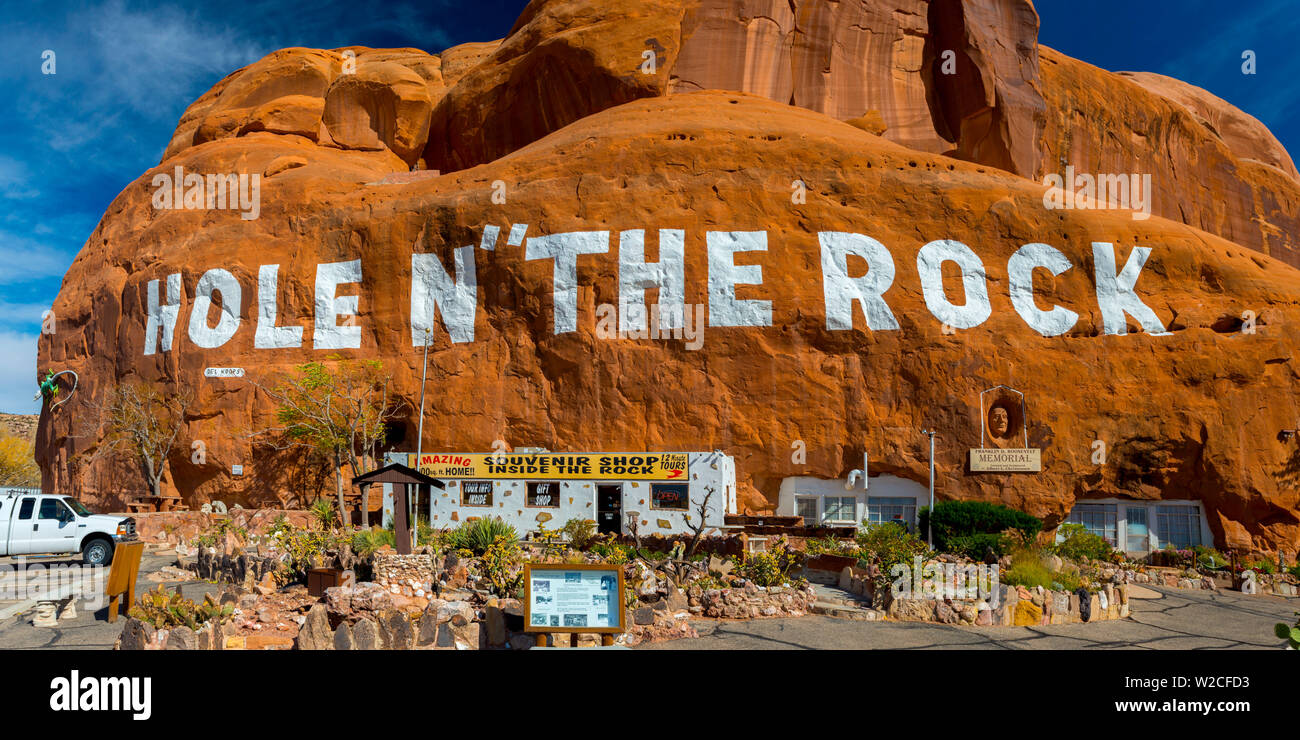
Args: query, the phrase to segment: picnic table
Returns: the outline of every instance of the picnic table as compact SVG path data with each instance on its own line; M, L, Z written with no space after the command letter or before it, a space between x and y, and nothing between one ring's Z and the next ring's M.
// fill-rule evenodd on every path
M183 503L182 497L177 496L140 496L134 501L127 504L128 512L155 512L184 511L189 509Z

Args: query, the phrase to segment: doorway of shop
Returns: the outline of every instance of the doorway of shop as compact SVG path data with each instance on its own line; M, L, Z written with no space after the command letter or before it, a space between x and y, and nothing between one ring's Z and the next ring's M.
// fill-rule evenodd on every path
M598 531L602 534L610 533L615 534L621 533L621 515L622 485L597 485L597 517Z

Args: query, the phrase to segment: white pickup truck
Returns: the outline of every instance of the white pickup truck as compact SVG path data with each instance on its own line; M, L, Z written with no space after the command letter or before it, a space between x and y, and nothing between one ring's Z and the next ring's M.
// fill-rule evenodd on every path
M94 514L72 497L45 494L33 489L0 489L0 556L48 554L81 554L84 563L91 565L106 565L111 563L116 544L136 538L134 519L127 517Z

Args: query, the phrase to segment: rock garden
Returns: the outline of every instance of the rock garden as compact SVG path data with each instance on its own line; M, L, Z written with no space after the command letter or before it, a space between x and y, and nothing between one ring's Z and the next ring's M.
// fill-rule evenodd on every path
M574 519L554 531L543 527L522 536L500 519L474 519L452 529L434 530L421 523L415 553L399 556L393 547L394 532L385 529L351 530L339 526L330 505L322 502L296 524L284 513L254 531L239 517L213 517L204 529L173 545L179 561L163 578L182 576L214 584L200 600L164 590L147 592L131 610L118 647L125 649L525 649L536 645L535 635L523 633L523 568L525 564L602 563L619 565L625 573L627 630L615 643L631 646L642 642L695 636L692 619L746 619L805 615L814 598L811 586L798 575L804 555L780 541L768 552L743 554L735 537L618 537L597 535L593 521ZM310 573L323 570L340 582L311 595ZM598 635L555 635L553 644L600 644Z
M1021 512L985 502L945 502L921 516L920 532L932 525L936 548L899 525L864 523L853 539L800 539L797 549L783 538L772 540L765 551L746 553L740 536L619 537L597 534L594 521L574 519L553 530L543 526L522 535L499 519L473 519L440 531L420 523L415 552L397 555L392 530L343 528L326 499L307 512L205 514L201 529L186 523L141 529L174 546L179 561L159 577L211 583L201 598L189 599L164 589L146 592L132 609L119 642L122 649L522 649L536 645L535 634L524 634L523 569L525 564L603 563L621 566L625 579L626 632L615 639L621 645L696 636L697 621L795 617L816 613L870 620L919 621L958 625L1023 626L1090 622L1127 617L1131 589L1142 584L1294 594L1298 569L1277 568L1262 560L1233 561L1208 548L1159 551L1140 563L1128 559L1080 525L1062 525L1054 537L1043 534L1041 521ZM555 635L553 644L600 644L598 635ZM330 582L310 587L313 572ZM826 584L840 595L827 596Z

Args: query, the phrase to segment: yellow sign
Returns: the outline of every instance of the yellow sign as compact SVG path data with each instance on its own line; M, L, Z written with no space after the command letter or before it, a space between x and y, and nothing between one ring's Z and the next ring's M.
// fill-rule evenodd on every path
M1041 472L1041 450L1029 448L1003 449L988 448L970 449L970 471L975 472Z
M416 454L409 455L410 466L431 477L439 479L505 479L540 478L574 480L688 480L687 453L590 453L568 454L448 453L429 453L421 456L419 464L415 465Z

